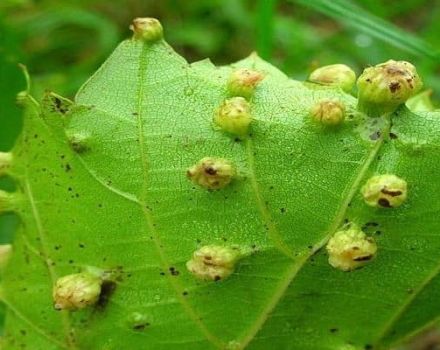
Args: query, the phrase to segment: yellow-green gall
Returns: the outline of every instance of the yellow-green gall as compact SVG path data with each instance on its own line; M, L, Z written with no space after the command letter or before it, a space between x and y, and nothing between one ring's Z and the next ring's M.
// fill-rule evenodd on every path
M77 153L84 153L90 150L90 135L85 133L70 133L69 135L68 133L68 138L69 144L72 150Z
M235 168L231 162L225 159L221 158L205 157L196 164L187 170L187 176L192 182L202 187L212 190L221 189L228 185L232 180L235 174Z
M390 60L386 62L372 67L366 68L357 81L359 106L361 110L363 109L368 112L369 109L379 113L391 112L406 101L420 90L423 84L415 68L411 63L404 61L398 61Z
M228 81L227 86L228 91L231 96L240 96L249 99L253 94L258 83L264 78L263 74L257 71L245 68L234 70L231 74Z
M198 278L205 280L219 281L224 279L231 275L234 270L236 263L242 256L239 248L213 245L207 245L195 251L191 259L186 264L188 270Z
M18 199L17 193L11 193L1 190L0 191L0 214L7 212L13 211L16 207L16 203Z
M54 308L57 310L75 310L84 308L97 302L101 293L101 287L103 281L101 277L89 272L84 272L67 275L58 279L53 289Z
M134 32L134 38L142 40L149 42L153 42L159 40L163 38L163 29L161 23L157 19L153 18L137 18L133 20L133 21L129 28Z
M229 99L226 99L217 111L214 117L214 123L218 126L224 131L236 135L244 135L248 132L249 126L252 120L249 102L245 98L241 97L234 97Z
M397 207L403 204L407 197L407 182L396 175L388 174L383 174L371 177L362 188L361 192L365 201L369 206L376 207L390 208Z
M0 152L0 176L3 174L7 173L7 171L10 167L12 160L12 153L6 152Z
M341 124L345 119L345 106L341 101L329 99L325 99L317 102L310 110L310 114L313 120L321 124L328 126L335 126Z
M145 314L138 312L134 312L129 315L128 319L128 323L130 328L136 331L141 331L143 330L150 325L149 320L149 319Z
M351 91L356 81L356 74L351 68L346 65L342 64L332 64L334 65L329 65L318 68L311 73L308 80L312 82L327 85L336 86L347 92Z
M335 268L345 271L353 270L364 265L373 259L377 251L377 245L372 237L367 237L366 234L355 225L351 225L350 227L337 232L333 236L329 241L326 248L329 256L328 260L329 264Z

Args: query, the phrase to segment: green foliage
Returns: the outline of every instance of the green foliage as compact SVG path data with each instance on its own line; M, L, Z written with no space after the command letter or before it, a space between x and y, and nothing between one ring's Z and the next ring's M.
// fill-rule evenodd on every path
M14 241L14 253L3 276L2 297L8 308L4 349L61 349L272 349L385 349L436 322L439 316L439 223L436 216L440 208L440 183L432 177L439 172L440 121L438 112L411 112L403 106L391 114L373 118L356 112L357 100L340 89L292 80L270 64L253 55L230 66L217 68L208 60L189 64L163 41L153 44L135 40L125 40L71 101L48 92L40 104L28 95L23 101L26 112L23 132L13 151L14 159L10 173L19 183L16 206L23 223ZM245 67L265 74L249 101L253 118L249 137L236 138L213 127L213 115L229 94L226 86L232 70ZM331 235L351 222L362 228L378 245L377 257L363 268L346 273L330 266L324 248ZM102 287L101 300L95 305L73 313L53 309L52 288L57 278L92 268L114 276ZM237 263L231 277L216 282L199 280L185 266L199 247L216 245L239 248L247 253ZM374 208L366 205L359 190L371 175L396 174L408 183L408 199L399 208ZM234 164L238 174L227 187L214 192L193 185L186 177L186 170L206 156L226 158ZM311 121L309 111L317 101L330 98L344 102L348 115L343 125L329 129Z
M295 0L301 4L310 7L328 16L335 18L340 22L357 29L361 32L400 48L405 51L424 57L431 59L438 62L440 59L440 51L435 49L434 47L415 36L410 34L391 24L386 21L374 16L348 0L334 0L330 2L323 0Z
M337 12L327 11L325 16L317 13L319 1L308 1L307 7L294 1L206 0L192 2L179 0L117 0L110 2L103 0L80 0L72 2L53 0L42 0L35 4L30 0L13 1L7 0L0 2L0 15L21 50L19 60L30 68L34 81L34 86L39 92L50 89L71 97L79 87L85 77L90 75L119 40L128 34L127 24L134 17L145 15L160 18L166 29L167 38L177 50L193 61L208 57L218 64L227 63L248 55L252 50L258 50L260 55L278 66L290 76L303 79L316 65L332 64L337 62L349 64L358 71L369 65L385 61L391 57L413 61L418 57L405 50L411 43L401 42L417 35L419 41L429 42L438 51L440 40L438 33L440 29L438 0L406 0L390 5L389 1L351 1L345 8L358 7L347 16L335 16ZM438 67L438 61L419 60L419 70L435 91L440 91L440 80L434 73ZM400 42L406 47L394 48L396 30L390 21L404 28ZM340 8L340 1L324 2L329 6ZM383 26L394 32L392 36L383 34ZM377 26L373 14L382 18L381 25ZM346 19L351 19L352 26L345 29ZM326 15L333 14L334 22ZM364 11L359 11L358 6L365 7ZM433 54L435 49L426 53ZM408 32L416 33L411 36Z

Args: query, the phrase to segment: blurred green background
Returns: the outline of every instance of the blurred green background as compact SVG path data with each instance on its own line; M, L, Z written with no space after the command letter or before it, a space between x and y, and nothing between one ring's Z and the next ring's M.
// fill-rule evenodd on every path
M225 64L243 58L254 50L295 79L305 79L310 71L317 66L339 62L348 64L360 72L364 66L378 63L391 58L408 60L415 63L427 87L440 92L440 55L435 59L426 57L419 53L412 53L396 44L386 32L381 41L370 33L345 25L344 20L336 20L317 10L320 5L325 13L325 3L345 3L340 1L210 0L83 0L71 1L49 0L0 0L0 150L6 150L11 146L19 128L20 113L14 104L14 95L24 87L24 80L17 66L19 61L29 68L32 79L34 95L41 96L45 90L51 90L71 98L80 85L93 73L119 42L131 35L128 26L133 18L139 16L151 16L159 18L165 27L166 38L175 49L190 61L199 60L209 56L215 64ZM433 48L440 49L440 0L360 0L350 2L360 6L371 14L395 24L431 44ZM373 32L378 29L370 23ZM407 38L402 37L403 47Z
M22 63L27 66L32 78L32 92L38 99L47 89L72 98L79 87L99 66L121 40L131 35L128 27L133 17L150 16L160 19L165 29L166 40L191 62L209 57L217 64L226 64L244 57L255 51L295 79L305 79L310 71L320 65L340 63L350 64L359 74L365 66L392 59L402 59L414 62L427 87L434 91L434 100L440 100L440 0L365 0L361 1L337 0L296 0L287 1L265 0L111 0L83 0L71 1L49 0L0 0L0 152L11 148L20 129L21 113L15 104L15 95L26 86L23 76L17 64ZM17 221L13 216L3 216L0 220L0 243L10 241ZM9 179L2 179L0 185L2 189L13 190L14 184ZM394 25L413 35L401 33Z

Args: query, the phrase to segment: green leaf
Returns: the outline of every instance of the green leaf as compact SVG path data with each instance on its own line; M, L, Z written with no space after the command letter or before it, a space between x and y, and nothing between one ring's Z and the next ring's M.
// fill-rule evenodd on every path
M29 95L24 101L26 118L22 134L13 151L14 158L10 172L20 185L12 199L23 224L16 235L11 259L3 275L2 298L8 307L3 349L242 349L291 349L295 350L387 348L439 320L440 224L438 220L440 184L436 179L440 162L440 113L434 112L413 113L403 107L388 117L372 118L356 114L356 99L338 89L295 81L254 55L231 66L216 68L209 60L189 64L162 41L152 44L133 39L124 41L79 92L73 102L51 93L38 105ZM239 139L220 132L211 122L216 110L228 96L226 81L235 67L249 67L265 74L250 102L253 119L250 137ZM324 247L330 237L348 221L358 225L378 242L378 256L362 269L344 273L329 265ZM106 284L96 305L77 311L57 311L53 309L52 288L57 278L92 268L108 271L118 278ZM200 281L185 268L195 249L212 244L238 247L250 253L239 261L231 277L217 282ZM396 174L408 182L408 201L399 208L388 209L368 208L358 191L371 175L385 173ZM205 156L226 158L235 164L239 176L227 187L214 192L197 187L186 179L186 170ZM348 117L341 127L324 128L310 121L309 110L321 98L337 98L346 105Z
M292 0L297 3L311 8L324 14L350 27L358 30L362 32L403 50L407 52L431 59L438 63L440 57L440 51L428 43L414 35L384 20L369 13L349 0L335 0L331 1L321 0Z
M433 90L426 90L409 99L406 104L409 109L414 112L434 111L435 109L434 105L431 99L432 91Z

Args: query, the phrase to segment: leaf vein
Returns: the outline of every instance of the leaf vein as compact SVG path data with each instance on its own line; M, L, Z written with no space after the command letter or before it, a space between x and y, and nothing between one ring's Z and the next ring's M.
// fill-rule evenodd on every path
M335 231L342 223L347 210L350 203L359 189L361 182L380 149L384 140L384 135L388 134L387 130L391 127L388 119L388 123L381 134L382 135L371 149L353 180L346 190L341 204L323 239L313 246L310 252L306 252L298 256L296 261L294 261L288 269L272 297L266 305L263 311L240 342L239 350L244 349L251 342L267 320L271 313L283 296L287 288L293 281L302 267L303 267L311 256L312 256L325 245Z
M146 199L148 190L148 183L147 179L148 169L147 157L145 147L143 128L143 110L142 105L144 93L143 88L145 82L147 63L145 59L146 50L150 48L148 44L144 44L143 50L141 52L139 70L140 78L139 83L137 113L138 140L142 171L142 180L141 199L139 203L143 212L147 226L152 235L155 246L160 258L162 267L165 271L169 266L169 261L162 247L161 239L156 229L152 215L147 207ZM184 298L182 294L184 290L177 280L178 276L171 276L167 274L167 278L176 293L177 299L189 317L200 330L209 342L218 348L224 348L223 342L210 332L206 325L202 322L200 317L189 303Z
M295 258L291 250L283 239L278 230L268 209L264 199L261 192L260 186L257 180L255 169L254 149L252 141L250 137L246 139L245 144L249 170L249 176L254 197L261 217L265 227L267 228L267 232L269 237L273 242L276 248L282 253L291 259Z

